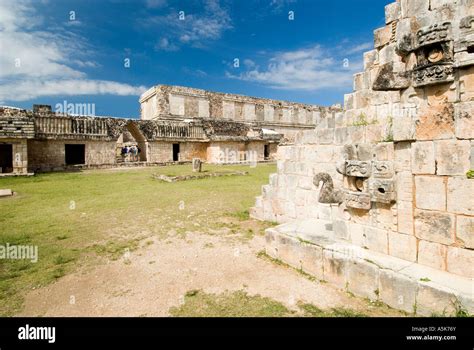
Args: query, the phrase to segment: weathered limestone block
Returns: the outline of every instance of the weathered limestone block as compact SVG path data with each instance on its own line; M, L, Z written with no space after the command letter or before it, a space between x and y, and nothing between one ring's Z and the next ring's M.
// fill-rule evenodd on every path
M420 17L424 14L428 14L430 7L430 0L401 0L401 9L402 17L416 17L414 16Z
M350 138L349 131L347 127L342 127L338 128L335 128L334 131L334 140L335 144L340 145L344 145L350 142L351 139Z
M474 202L473 198L474 188L474 179L468 179L464 177L451 177L448 179L447 194L447 210L454 213L468 215L474 215Z
M331 128L332 129L320 129L316 130L316 134L317 134L316 138L317 142L315 143L326 144L331 144L335 141L334 140L335 129Z
M455 133L457 138L462 139L474 139L474 102L466 102L462 103L455 104Z
M438 175L465 175L470 167L470 142L467 140L444 140L440 141L436 141L435 145L436 154L437 172Z
M396 38L397 50L403 54L407 54L414 49L413 36L411 35L414 24L411 18L404 18L399 20L397 24ZM402 16L405 17L407 16Z
M413 174L435 174L436 169L435 164L435 152L434 143L431 141L427 141L425 142L416 142L412 144L412 155L411 159L412 169Z
M389 25L386 26L378 29L377 28L374 32L374 45L376 49L378 49L384 46L389 44L392 36L392 27Z
M397 210L398 228L398 232L406 234L410 234L410 235L414 233L414 224L413 205L412 201L397 201Z
M464 216L458 215L456 218L456 235L457 239L462 241L463 245L467 248L474 249L474 217L470 216Z
M373 50L364 53L364 71L370 70L378 60L378 50Z
M341 253L335 252L328 250L323 250L323 259L324 279L340 288L345 288L347 280L347 268L349 264L348 257Z
M416 262L417 256L417 239L411 235L401 234L397 232L390 231L388 235L389 247L389 255L402 259L409 261Z
M346 128L349 133L349 136L353 143L354 142L365 142L365 126L350 126Z
M369 89L369 77L367 72L362 72L364 73L358 73L354 75L354 79L353 86L354 91L357 91Z
M415 136L416 130L414 117L408 114L409 115L401 115L393 119L393 137L394 141L406 141L415 140L416 138Z
M416 310L417 314L425 316L431 316L434 314L444 314L449 315L455 313L455 303L457 298L450 289L442 287L438 285L434 286L432 282L420 282L419 284L417 296Z
M454 247L448 247L447 258L447 271L456 274L470 278L474 278L474 251L462 248Z
M348 224L348 228L350 235L350 242L355 245L361 247L366 247L365 226L349 221Z
M415 209L415 235L417 238L449 245L454 243L455 219L453 214Z
M396 87L405 88L409 86L409 75L407 74L401 69L399 64L400 58L397 54L395 44L389 44L390 40L390 36L388 39L387 45L380 49L378 59L379 57L379 63L381 67L381 71L379 73L378 81L382 73L386 77L392 75L395 81L391 82L388 89L378 88L378 86L374 84L377 88L373 87L374 90L400 90ZM391 35L391 26L387 26L389 30L389 34ZM383 85L388 83L384 80ZM389 74L389 69L391 71Z
M358 295L369 298L371 300L378 300L379 288L379 268L373 264L362 260L358 260L348 264L347 273L347 289L352 292Z
M395 163L394 167L396 172L405 171L411 171L411 143L409 142L399 142L395 144Z
M452 104L447 102L434 105L430 105L420 110L416 126L416 140L422 140L450 139L454 137L454 108Z
M446 209L446 184L447 180L445 178L437 176L415 176L416 200L416 207L422 209L445 211Z
M171 94L170 95L169 99L170 107L170 112L173 116L174 115L184 116L185 112L185 101L184 97Z
M380 125L374 124L370 124L372 125L368 125L365 127L366 131L366 136L365 138L366 142L371 143L376 143L385 138L384 133L384 128Z
M321 247L301 242L301 252L300 259L301 269L305 272L311 274L319 279L323 279L323 250Z
M371 227L366 227L364 232L366 238L365 243L367 248L370 250L376 251L384 254L388 254L388 231Z
M396 54L394 45L390 45L383 48L379 54L379 59L382 65L378 68L378 72L376 73L376 77L372 86L373 90L377 91L400 90L408 88L411 84L409 74L405 72L398 72L396 67L393 62L391 62Z
M348 230L348 224L346 221L340 220L335 220L333 224L333 226L334 234L335 238L344 240L349 241L350 239L350 234Z
M432 267L439 270L446 270L446 266L447 246L442 244L427 241L423 240L420 240L418 246L418 263L427 266Z
M399 2L395 2L385 6L385 18L386 24L390 24L392 22L396 21L400 18L401 12L400 4Z
M379 143L375 146L374 151L375 157L377 161L393 161L394 159L394 153L395 151L393 142L381 142L383 143Z
M395 272L390 270L382 269L381 268L379 277L380 283L380 299L385 303L391 307L402 310L406 312L413 313L416 305L417 284L411 279Z

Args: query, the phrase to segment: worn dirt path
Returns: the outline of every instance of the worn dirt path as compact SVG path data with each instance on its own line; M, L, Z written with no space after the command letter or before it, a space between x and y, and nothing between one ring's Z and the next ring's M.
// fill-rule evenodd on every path
M24 308L20 315L25 316L167 316L171 307L180 305L186 292L190 290L201 289L206 292L218 294L227 291L245 290L250 295L258 294L281 302L293 310L299 300L311 303L323 309L338 307L350 308L371 315L400 315L395 311L371 306L364 300L352 297L328 284L310 281L294 270L257 257L257 253L263 249L265 239L258 235L250 241L238 240L220 236L197 234L189 234L186 239L175 237L164 240L157 240L130 253L129 259L123 258L90 268L85 268L62 278L53 284L30 292L26 294Z

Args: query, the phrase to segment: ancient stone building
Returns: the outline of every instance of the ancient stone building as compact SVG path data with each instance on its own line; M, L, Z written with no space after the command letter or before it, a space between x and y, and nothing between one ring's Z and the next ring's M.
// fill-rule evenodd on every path
M122 165L148 165L191 160L197 158L212 163L256 162L273 159L279 142L292 139L297 131L314 128L317 120L322 115L334 113L337 108L328 108L271 100L264 100L244 96L216 93L189 88L169 86L156 86L141 96L142 115L140 120L104 117L73 116L51 112L51 106L35 105L32 111L0 106L0 173L21 175L39 171L50 171L81 167L104 167ZM121 157L120 150L125 145L137 145L140 149L140 155L131 159Z
M354 76L354 92L345 96L345 112L320 117L316 129L298 132L294 144L282 145L278 150L278 172L270 177L270 184L265 186L252 211L253 217L282 223L278 227L267 230L267 253L309 273L359 295L380 300L395 308L426 315L445 312L452 313L461 308L474 312L473 282L474 274L474 179L469 171L474 168L474 0L400 0L385 7L386 26L375 31L375 49L364 54L364 72Z

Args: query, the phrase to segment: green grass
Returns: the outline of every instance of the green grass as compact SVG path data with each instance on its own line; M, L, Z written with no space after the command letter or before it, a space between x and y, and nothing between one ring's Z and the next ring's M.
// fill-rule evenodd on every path
M299 302L294 310L291 310L281 303L272 299L258 295L250 296L245 291L227 292L218 295L206 293L200 290L192 290L187 292L184 298L184 303L178 307L174 307L170 309L170 315L177 317L293 317L297 316L304 317L363 317L367 316L350 309L342 308L335 308L328 310L322 310L311 304Z
M261 185L268 182L268 175L276 171L275 165L265 164L253 168L248 166L218 166L204 165L205 171L249 171L249 176L223 177L173 183L164 183L152 178L153 173L167 173L179 175L188 173L191 164L175 166L127 170L105 170L80 173L59 173L41 174L31 178L0 178L0 188L11 188L18 195L0 199L0 245L38 245L38 263L18 260L0 260L0 315L13 315L21 309L23 295L27 291L50 283L83 265L99 263L101 258L114 259L120 258L125 252L137 249L150 237L166 238L170 232L186 237L186 232L208 233L208 229L217 228L223 225L219 218L229 217L234 220L246 219L245 211L254 204L255 198L261 192ZM246 227L243 235L247 237L249 233Z

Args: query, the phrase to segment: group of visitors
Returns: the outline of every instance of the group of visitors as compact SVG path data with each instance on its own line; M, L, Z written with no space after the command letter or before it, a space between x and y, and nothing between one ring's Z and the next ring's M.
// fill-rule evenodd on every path
M121 148L121 154L123 161L127 162L128 161L139 161L139 156L141 152L141 149L136 145L129 146L127 145Z

